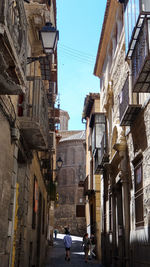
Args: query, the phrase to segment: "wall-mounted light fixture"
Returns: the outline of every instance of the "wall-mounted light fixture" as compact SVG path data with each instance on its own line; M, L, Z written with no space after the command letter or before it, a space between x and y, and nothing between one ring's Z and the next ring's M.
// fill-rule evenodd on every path
M59 157L56 162L57 169L55 170L60 170L63 164L63 159L62 161L61 157Z
M53 27L51 22L47 22L45 26L40 30L40 38L41 38L44 51L45 54L50 54L54 53L54 52L56 48L59 37L59 34L58 29L57 31L55 27Z
M57 46L57 44L59 37L59 31L54 27L53 27L51 22L47 22L45 26L43 26L39 33L40 35L40 40L41 38L44 53L48 56L51 54L53 54ZM29 64L36 61L40 61L43 57L28 57L27 60L27 64Z

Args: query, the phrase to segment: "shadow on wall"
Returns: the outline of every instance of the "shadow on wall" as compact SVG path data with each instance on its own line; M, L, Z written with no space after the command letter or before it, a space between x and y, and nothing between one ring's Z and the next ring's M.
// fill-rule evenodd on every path
M139 234L137 234L137 237L134 237L134 241L130 242L130 247L129 256L130 254L129 262L129 266L138 267L144 266L145 267L149 267L150 265L150 221L146 231L146 236L145 233L144 229L141 229L140 240L139 239ZM126 266L126 259L127 259L125 255L121 259L119 256L119 249L117 245L115 246L111 245L113 244L112 239L112 233L103 233L101 242L102 244L102 263L103 263L105 267L116 266L114 267Z
M134 149L134 153L140 150L140 148L143 152L147 147L148 143L147 142L146 129L144 119L144 114L142 113L137 119L133 125L131 129L132 136L133 140Z

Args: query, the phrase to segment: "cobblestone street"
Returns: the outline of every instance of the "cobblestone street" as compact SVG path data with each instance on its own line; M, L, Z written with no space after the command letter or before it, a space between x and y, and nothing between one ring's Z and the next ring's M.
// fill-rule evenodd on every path
M79 238L72 236L72 240L73 240L72 244L71 253L71 258L70 262L66 262L65 259L65 251L63 241L63 235L58 234L56 241L55 239L53 247L49 247L47 255L47 259L46 262L45 267L62 267L66 266L75 267L80 266L80 267L84 266L93 267L105 267L100 264L99 264L97 260L93 259L88 261L88 263L85 263L84 260L84 254L81 245L82 243L81 238Z

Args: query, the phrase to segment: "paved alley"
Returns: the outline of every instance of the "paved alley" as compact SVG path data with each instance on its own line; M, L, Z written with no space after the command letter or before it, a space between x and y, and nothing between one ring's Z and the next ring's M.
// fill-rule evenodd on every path
M63 242L63 239L64 235L58 234L56 241L55 239L53 247L49 247L47 255L47 259L46 262L45 267L62 267L66 266L75 267L80 266L80 267L84 266L93 267L105 267L100 264L94 259L88 261L90 262L86 263L84 261L84 254L81 246L82 242L82 238L78 238L74 236L72 236L72 240L73 240L72 244L71 253L71 260L70 262L66 262L65 259L65 250Z

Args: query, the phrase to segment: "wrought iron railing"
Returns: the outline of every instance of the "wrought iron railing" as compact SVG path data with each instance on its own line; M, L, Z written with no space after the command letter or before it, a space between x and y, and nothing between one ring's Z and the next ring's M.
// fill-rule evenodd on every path
M129 104L129 76L128 76L125 82L122 90L119 96L119 100L120 104L119 108L120 116L120 122L123 116L125 111Z
M38 124L45 134L46 135L48 135L48 104L47 97L44 90L42 79L39 77L33 77L29 82L28 80L28 85L29 91L28 89L25 106L23 117L27 117L33 122Z
M54 182L50 179L50 180L47 184L47 192L49 196L49 198L51 201L55 201L56 199L56 186Z
M134 87L134 85L136 80L143 66L145 60L148 55L148 49L149 51L148 44L148 35L147 37L148 31L147 26L148 20L145 19L145 20L139 34L138 41L136 43L132 56L132 82ZM146 75L146 73L144 73L142 78L144 82L144 80Z

